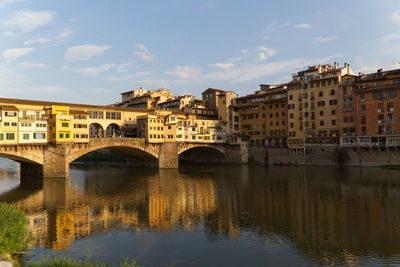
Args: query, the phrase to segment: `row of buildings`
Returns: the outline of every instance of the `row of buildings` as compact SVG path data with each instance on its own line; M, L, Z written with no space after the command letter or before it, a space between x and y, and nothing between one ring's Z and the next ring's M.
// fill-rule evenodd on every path
M385 71L381 69L374 73L355 75L347 62L342 67L336 61L333 65L329 64L312 66L292 74L292 80L286 83L273 85L261 84L260 89L251 94L239 97L234 91L209 88L203 92L201 100L189 95L175 97L167 90L148 91L142 88L122 93L122 101L115 106L134 108L146 108L149 112L170 111L169 117L176 118L176 129L169 125L167 129L175 132L174 141L193 141L185 131L190 132L190 119L203 118L212 127L202 129L207 132L214 130L223 134L218 140L225 140L229 142L247 142L252 146L282 146L292 148L302 148L315 145L334 146L400 146L400 111L398 93L400 86L400 69ZM149 126L145 135L150 142L155 136L162 135ZM143 129L143 124L138 119L138 129ZM163 121L170 124L172 120L167 117ZM163 135L171 136L171 131ZM153 116L148 114L147 121ZM180 126L186 126L185 130Z
M109 137L130 137L143 138L149 143L178 142L225 143L247 143L251 146L286 147L295 149L318 145L328 146L373 147L387 147L400 146L400 100L398 93L400 86L400 69L385 71L381 69L374 73L355 75L348 64L341 66L336 62L332 64L311 66L292 75L292 80L282 84L261 84L260 89L251 94L239 97L234 91L209 88L202 93L202 99L189 95L174 97L171 92L164 89L151 91L141 88L122 93L122 102L107 106L98 106L23 100L0 99L0 145L58 142L88 143L90 138Z

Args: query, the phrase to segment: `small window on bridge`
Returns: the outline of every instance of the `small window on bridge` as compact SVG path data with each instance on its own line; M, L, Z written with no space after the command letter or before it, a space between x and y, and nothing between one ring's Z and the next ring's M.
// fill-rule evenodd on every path
M63 122L62 125L62 127L69 127L69 123Z

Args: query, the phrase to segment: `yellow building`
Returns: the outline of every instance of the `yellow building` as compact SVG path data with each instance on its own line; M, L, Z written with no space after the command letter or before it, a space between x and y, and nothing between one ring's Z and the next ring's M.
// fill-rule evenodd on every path
M263 84L259 86L262 88L253 94L241 97L235 99L231 110L234 114L231 118L230 124L234 126L232 134L243 141L249 141L250 146L286 146L287 142L287 85L267 85Z
M73 110L71 109L69 113L69 114L73 116L73 122L72 120L73 128L73 138L74 142L79 143L85 143L89 142L89 122L88 120L89 114L87 111L83 110Z
M132 108L139 109L155 110L158 104L166 101L172 98L172 92L162 89L154 91L148 91L143 89L138 92L140 93L134 93L137 91L129 91L122 94L122 98L123 102L118 104L118 106L123 107L128 107Z
M46 108L48 116L49 126L49 141L57 143L62 142L74 142L73 135L73 121L74 117L69 114L69 106L64 106L52 105L50 108Z
M339 113L338 104L339 100L338 85L341 81L344 75L353 73L349 65L345 63L343 67L339 67L339 64L335 62L333 66L329 64L308 67L308 69L299 72L293 76L293 80L290 84L288 97L289 125L289 147L299 147L313 145L339 145Z
M1 105L0 108L1 112L1 116L0 139L0 144L5 144L3 145L12 144L17 144L18 142L18 114L19 110L14 106L10 105Z
M164 141L164 116L162 115L156 115L146 114L148 115L139 116L137 119L138 138L144 138L150 143L163 143Z

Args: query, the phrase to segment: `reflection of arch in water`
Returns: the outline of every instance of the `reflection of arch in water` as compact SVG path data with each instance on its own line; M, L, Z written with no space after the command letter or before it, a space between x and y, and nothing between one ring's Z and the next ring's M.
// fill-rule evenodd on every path
M90 134L90 138L103 138L104 136L104 130L102 126L98 123L91 123L89 127Z
M111 137L121 137L121 128L118 124L114 123L112 123L108 125L106 129L106 137L110 138Z

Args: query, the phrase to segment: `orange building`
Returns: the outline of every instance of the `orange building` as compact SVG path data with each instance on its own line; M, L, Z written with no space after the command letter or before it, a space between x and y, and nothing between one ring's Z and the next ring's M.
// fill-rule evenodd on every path
M400 107L400 69L384 71L380 68L377 72L368 74L361 74L353 78L349 77L341 87L344 102L346 101L345 94L347 95L347 103L350 96L354 101L353 108L355 117L352 124L347 128L349 122L345 122L346 116L343 117L343 121L341 143L342 146L379 147L387 149L400 145ZM352 135L353 128L358 138L353 137L349 139L348 134ZM343 109L348 109L348 105L343 104ZM350 84L345 84L347 80Z

